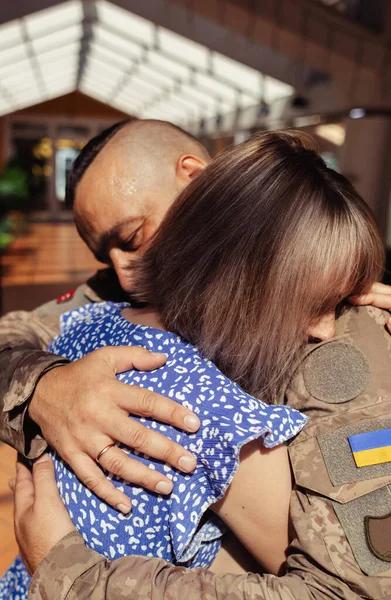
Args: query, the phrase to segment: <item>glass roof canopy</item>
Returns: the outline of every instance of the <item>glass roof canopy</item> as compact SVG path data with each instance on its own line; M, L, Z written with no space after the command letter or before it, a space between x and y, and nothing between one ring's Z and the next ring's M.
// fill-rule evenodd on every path
M71 0L0 26L0 116L76 90L136 117L169 120L183 127L265 102L269 104L292 93L292 87L170 31L104 0L89 1Z

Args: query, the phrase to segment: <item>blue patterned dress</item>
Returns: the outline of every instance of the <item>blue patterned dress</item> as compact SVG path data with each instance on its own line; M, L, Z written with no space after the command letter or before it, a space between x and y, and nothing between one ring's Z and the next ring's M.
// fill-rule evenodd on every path
M124 516L103 502L86 488L56 453L52 453L54 461L58 489L73 521L88 546L112 560L133 554L158 557L179 565L190 567L208 567L217 555L224 530L223 524L208 508L224 496L236 472L241 447L255 438L261 438L267 449L279 445L297 434L306 423L306 419L300 412L285 406L270 406L250 396L220 372L214 364L202 357L196 348L175 334L131 323L122 317L121 311L129 305L105 302L86 306L65 314L62 318L62 333L48 346L50 351L74 361L103 346L141 346L155 352L165 353L168 357L166 364L153 372L128 371L117 376L120 381L149 389L171 398L193 410L200 417L201 427L197 433L189 434L147 418L138 418L140 422L170 438L197 456L197 468L193 474L184 474L163 463L118 444L123 451L130 456L134 455L146 465L163 473L174 482L173 492L168 496L161 496L130 484L113 475L106 473L113 483L130 497L132 508L131 516ZM14 600L27 598L28 575L18 558L0 581L0 598Z

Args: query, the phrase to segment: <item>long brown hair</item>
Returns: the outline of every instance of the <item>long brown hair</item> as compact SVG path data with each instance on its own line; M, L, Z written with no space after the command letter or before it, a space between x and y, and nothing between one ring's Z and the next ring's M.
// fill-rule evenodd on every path
M329 312L350 295L363 293L380 276L384 259L383 243L371 211L346 178L329 168L312 148L312 139L300 132L270 132L256 134L246 141L220 154L177 198L143 258L136 279L136 290L157 309L166 328L179 334L194 344L228 376L252 394L261 394L272 403L285 374L307 337L307 328L311 322Z

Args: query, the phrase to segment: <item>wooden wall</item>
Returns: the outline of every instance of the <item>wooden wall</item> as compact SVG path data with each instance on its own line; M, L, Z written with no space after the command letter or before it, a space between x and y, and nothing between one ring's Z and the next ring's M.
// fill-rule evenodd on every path
M130 116L81 93L76 91L67 95L41 103L41 104L12 113L18 117L31 116L54 117L53 116L75 118L112 119L114 123ZM4 124L6 117L0 117L0 170L2 167L5 159L4 136Z
M17 116L28 115L64 116L75 117L108 118L112 117L115 121L130 117L128 115L81 93L76 91L61 97L47 101L35 106L24 109L15 113Z

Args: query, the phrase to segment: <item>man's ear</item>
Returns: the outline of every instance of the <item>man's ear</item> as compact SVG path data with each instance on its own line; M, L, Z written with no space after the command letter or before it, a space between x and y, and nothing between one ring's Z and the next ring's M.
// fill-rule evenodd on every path
M178 158L176 166L176 178L180 188L184 187L204 169L208 164L205 160L198 157L194 155L187 154L183 154Z

